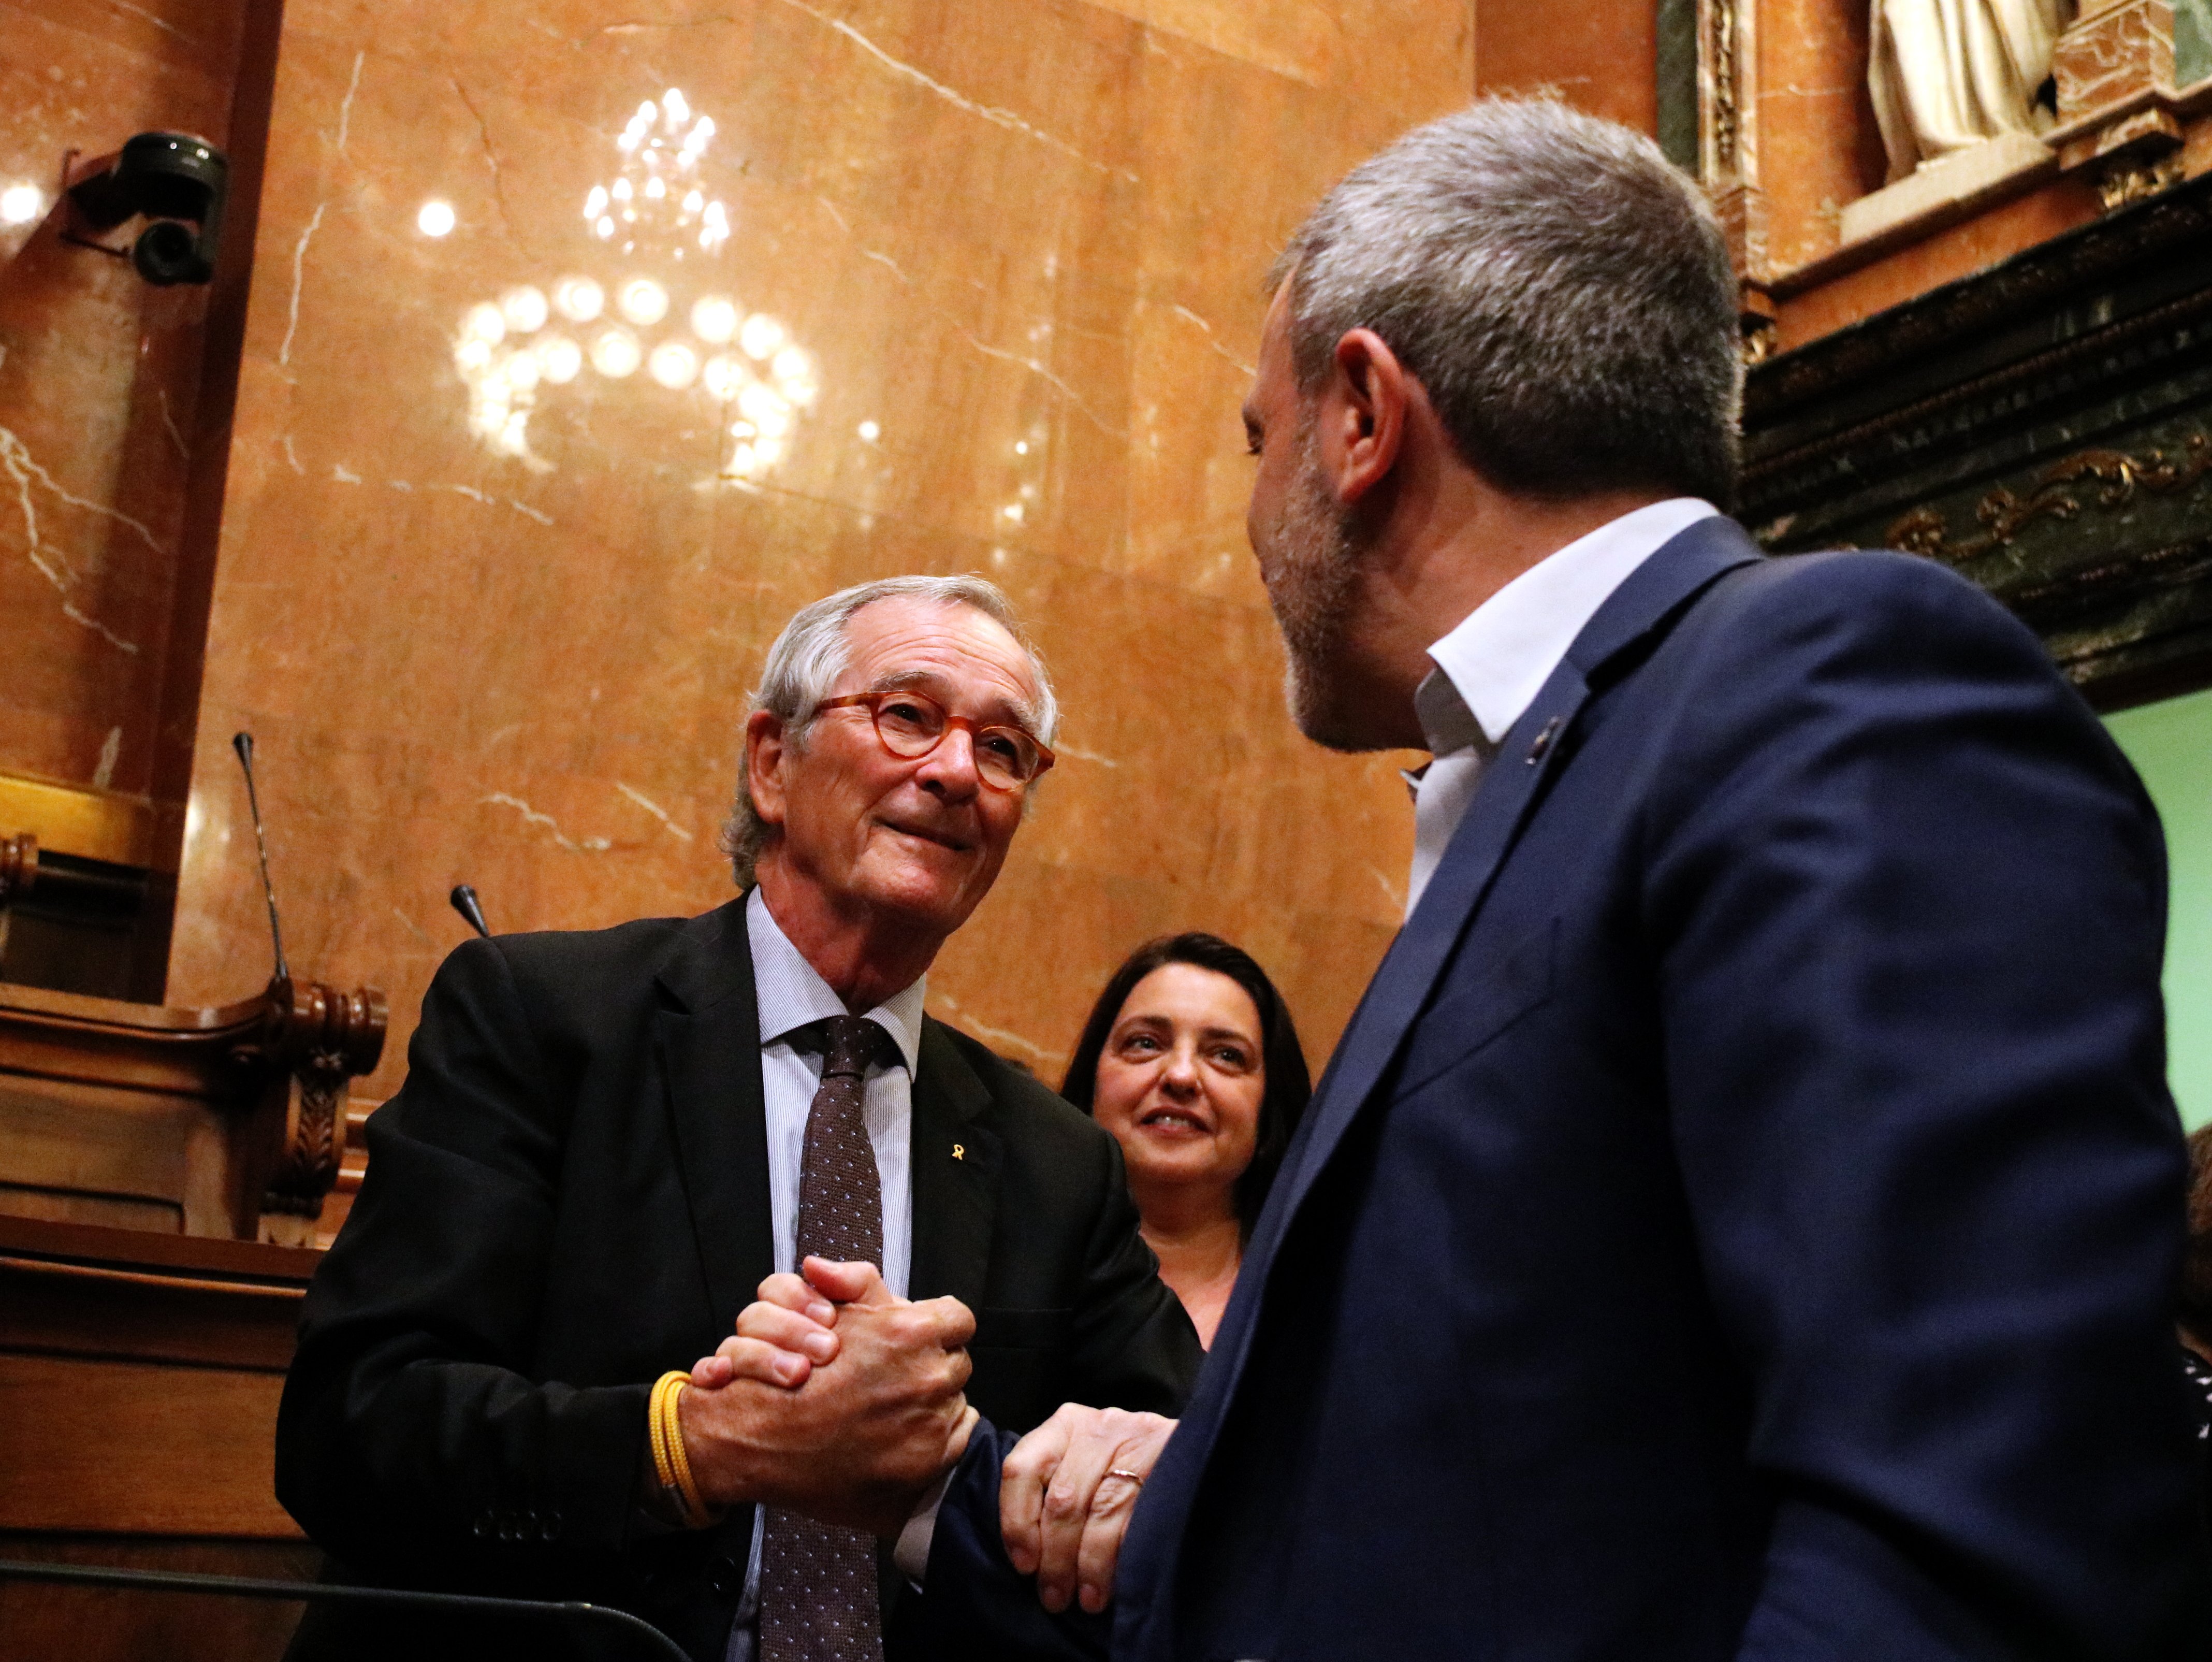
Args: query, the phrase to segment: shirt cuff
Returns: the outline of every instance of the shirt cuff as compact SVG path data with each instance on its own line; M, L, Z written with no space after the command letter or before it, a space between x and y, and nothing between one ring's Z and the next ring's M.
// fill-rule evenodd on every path
M946 1493L953 1472L947 1470L931 1486L899 1534L893 1549L893 1560L897 1569L919 1588L924 1582L938 1515Z

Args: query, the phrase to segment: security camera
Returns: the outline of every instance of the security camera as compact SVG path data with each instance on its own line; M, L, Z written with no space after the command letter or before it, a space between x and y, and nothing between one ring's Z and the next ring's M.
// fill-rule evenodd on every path
M227 191L227 158L207 141L180 132L153 131L134 135L116 153L76 163L68 167L66 190L75 218L88 230L102 234L140 215L151 221L127 253L143 278L157 286L207 283L212 278ZM75 235L68 239L121 256L125 252Z

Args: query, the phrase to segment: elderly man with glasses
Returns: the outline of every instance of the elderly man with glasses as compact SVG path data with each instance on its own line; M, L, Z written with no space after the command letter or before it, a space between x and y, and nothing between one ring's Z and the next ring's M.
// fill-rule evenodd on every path
M977 579L899 577L850 588L801 610L774 644L750 717L728 845L744 894L706 916L471 941L451 955L427 994L403 1089L369 1122L370 1174L310 1294L277 1430L278 1495L343 1573L398 1585L611 1604L649 1620L702 1662L916 1656L1067 1641L997 1544L1000 1455L1066 1400L1125 1412L1057 1420L1046 1461L1109 1462L1123 1438L1126 1507L1200 1363L1195 1336L1139 1239L1113 1139L983 1046L924 1015L926 971L990 889L1050 753L1056 709L1045 672L996 588ZM303 1625L295 1657L599 1654L583 1635L354 1615ZM827 1293L804 1334L756 1291L774 1280L791 1306L800 1270Z

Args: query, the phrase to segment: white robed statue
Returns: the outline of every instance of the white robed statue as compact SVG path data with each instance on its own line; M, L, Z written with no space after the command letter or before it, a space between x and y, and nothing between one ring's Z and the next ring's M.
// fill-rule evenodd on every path
M2051 70L2057 38L2074 13L2074 0L1872 0L1869 86L1887 152L1893 183L1910 174L1920 165L2000 135L2039 133L2051 125L2051 113L2035 100Z

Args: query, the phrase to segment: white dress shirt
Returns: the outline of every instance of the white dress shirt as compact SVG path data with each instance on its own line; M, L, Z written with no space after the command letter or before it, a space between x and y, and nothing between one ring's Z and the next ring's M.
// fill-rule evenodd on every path
M1406 910L1410 919L1469 807L1484 768L1516 721L1526 712L1583 629L1610 595L1658 548L1692 524L1717 514L1719 509L1701 499L1681 497L1655 502L1618 517L1550 555L1504 586L1427 650L1434 667L1415 691L1416 711L1434 759L1417 774L1407 776L1415 797L1415 842Z
M746 920L759 1020L775 1264L781 1273L795 1270L797 1215L805 1125L820 1081L824 1058L817 1044L792 1042L807 1025L848 1014L845 1004L784 934L757 887L746 899ZM865 1078L863 1110L882 1190L883 1279L895 1295L906 1296L911 1254L910 1141L912 1078L916 1067L926 992L925 977L864 1014L864 1019L884 1029L896 1047L899 1064L872 1061Z
M784 934L757 886L746 899L746 922L760 1033L774 1258L779 1273L797 1269L796 1232L805 1128L825 1059L818 1045L793 1043L807 1025L848 1013L844 1003ZM883 1279L895 1295L906 1296L911 1258L911 1093L924 1014L926 976L863 1014L881 1028L896 1044L898 1061L872 1060L865 1077L863 1112L877 1163L882 1194ZM750 1662L755 1653L765 1507L757 1508L747 1575L725 1662ZM917 1533L921 1562L926 1564L934 1504L909 1528Z

